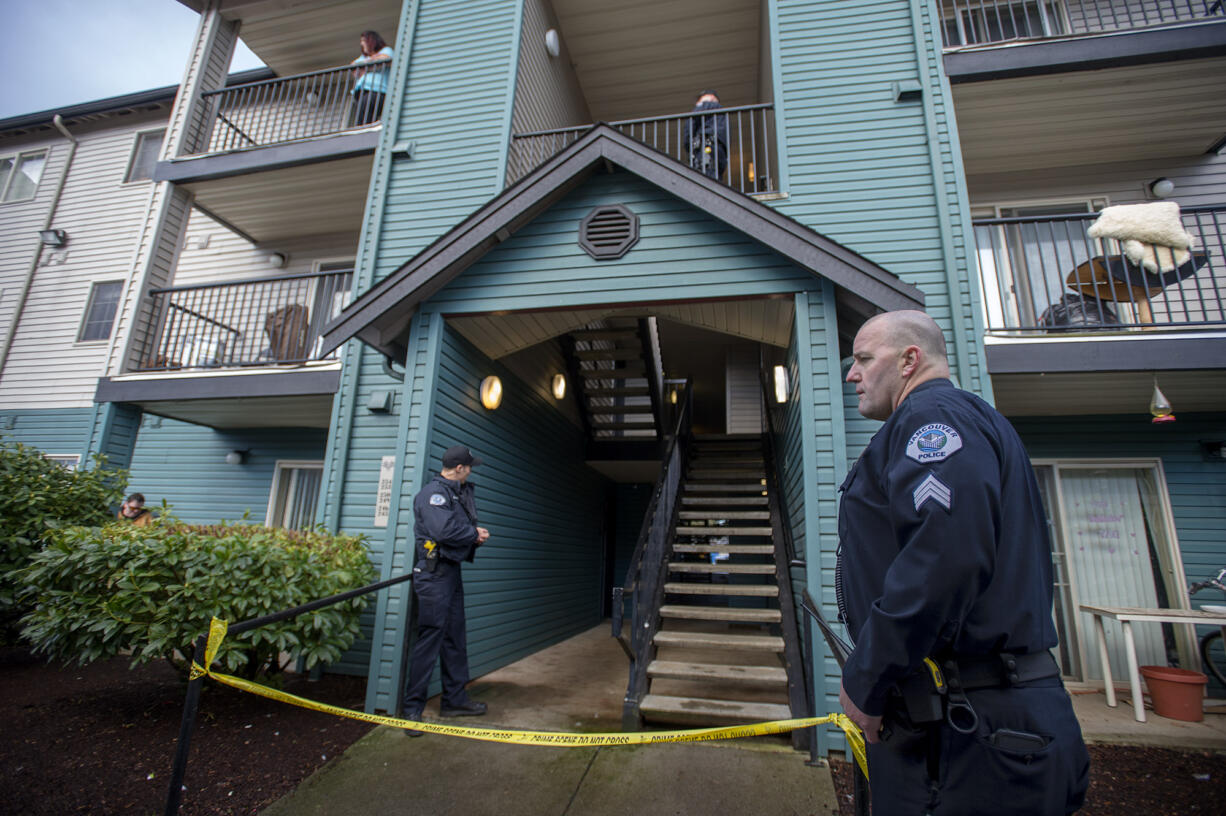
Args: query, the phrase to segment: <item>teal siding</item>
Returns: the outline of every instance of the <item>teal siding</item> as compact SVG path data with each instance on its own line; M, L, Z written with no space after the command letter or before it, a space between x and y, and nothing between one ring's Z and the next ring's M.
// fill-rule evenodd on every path
M1220 414L1180 414L1174 424L1155 426L1143 411L1135 416L1029 417L1012 419L1032 458L1101 458L1112 459L1157 458L1162 462L1187 581L1204 579L1226 565L1226 541L1221 533L1226 527L1226 461L1208 461L1201 453L1200 441L1226 439L1226 417ZM1201 600L1208 600L1212 593L1207 591Z
M0 441L16 442L37 448L44 453L57 454L81 455L87 448L93 409L89 408L74 409L9 410L0 412Z
M595 176L547 210L452 281L433 301L440 310L448 313L567 307L614 303L635 303L787 293L820 287L820 280L767 248L651 184L625 172ZM595 206L622 203L640 217L640 240L625 256L616 260L595 261L578 246L579 221Z
M780 71L776 84L787 154L788 198L775 204L783 212L859 252L925 292L928 312L941 324L950 340L954 366L966 388L990 395L990 385L982 375L976 321L978 296L966 247L968 228L965 184L961 174L950 93L941 71L938 39L930 18L933 4L910 0L866 4L849 0L775 0L774 10ZM921 102L894 102L891 85L896 80L919 80L925 89Z
M434 404L420 472L400 495L394 535L394 562L407 565L412 544L412 498L422 480L440 469L442 452L453 444L466 444L485 461L473 474L481 524L491 530L491 540L479 550L475 563L464 567L470 667L476 677L595 625L601 617L606 481L583 463L584 435L530 384L481 353L445 324L430 333L439 352L434 370ZM388 601L381 620L382 646L368 699L369 708L391 710L402 678L405 596ZM503 378L504 396L500 409L486 412L478 400L479 382L490 373Z
M129 489L143 493L151 506L159 506L164 499L182 521L193 523L215 523L222 520L239 521L247 512L251 523L264 523L276 460L321 460L324 452L324 432L320 430L292 429L219 430L149 415L145 415L131 460ZM234 450L249 450L245 465L227 465L224 460L226 453Z
M405 18L413 24L401 27L400 53L408 75L392 87L404 94L388 110L396 118L385 137L378 159L386 179L377 180L382 199L368 210L364 233L375 249L359 261L358 277L363 287L386 276L501 190L518 54L518 33L521 26L522 0L408 0ZM388 140L410 140L416 143L413 159L389 160Z
M95 452L105 457L109 466L117 468L130 468L131 458L137 439L142 419L142 412L137 406L114 403L106 403L97 406L91 443L91 453Z

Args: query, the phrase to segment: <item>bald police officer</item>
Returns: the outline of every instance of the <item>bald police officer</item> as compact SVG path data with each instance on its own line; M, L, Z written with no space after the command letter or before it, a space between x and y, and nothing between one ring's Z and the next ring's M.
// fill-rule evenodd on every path
M414 527L416 558L412 586L418 601L417 636L410 656L408 681L405 690L402 709L407 719L419 721L426 701L429 682L436 661L441 657L442 697L440 714L445 717L484 715L487 704L470 700L465 689L469 676L466 642L466 628L461 563L473 561L476 548L489 539L489 530L478 526L473 486L467 481L474 467L483 463L464 446L455 446L446 450L442 459L442 470L414 498ZM422 736L424 732L409 729L409 736Z
M951 384L943 336L937 324L923 312L905 311L882 314L867 321L856 336L848 381L855 384L861 415L884 422L842 484L839 522L840 548L836 578L841 614L856 645L843 670L840 700L846 714L866 732L873 814L1066 814L1081 807L1088 780L1089 757L1050 649L1056 645L1050 546L1040 494L1025 449L1011 425L983 400Z

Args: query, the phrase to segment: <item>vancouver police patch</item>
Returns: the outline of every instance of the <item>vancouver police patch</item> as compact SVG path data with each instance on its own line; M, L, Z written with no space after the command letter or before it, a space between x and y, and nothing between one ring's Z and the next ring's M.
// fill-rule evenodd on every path
M950 426L938 423L932 423L921 427L910 437L905 454L920 463L941 462L962 448L962 442L960 434Z
M433 494L429 500L430 505L435 506L441 506L446 504L446 498L441 494Z

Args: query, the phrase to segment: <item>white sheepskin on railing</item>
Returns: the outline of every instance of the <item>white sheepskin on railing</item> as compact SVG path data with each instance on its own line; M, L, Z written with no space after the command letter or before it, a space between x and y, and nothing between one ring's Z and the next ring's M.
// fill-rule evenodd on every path
M1190 251L1196 239L1183 228L1178 204L1174 202L1156 202L1152 203L1113 206L1102 209L1097 220L1087 230L1089 237L1115 239L1122 242L1122 251L1128 259L1151 273L1168 272L1187 262L1191 257Z

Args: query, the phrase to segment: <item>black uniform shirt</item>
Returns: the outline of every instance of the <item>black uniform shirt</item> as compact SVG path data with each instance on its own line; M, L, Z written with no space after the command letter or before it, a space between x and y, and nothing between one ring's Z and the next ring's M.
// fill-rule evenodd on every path
M997 652L1027 653L1050 649L1057 641L1052 616L1052 578L1050 545L1043 506L1031 465L1018 435L1006 419L980 398L954 387L948 379L936 379L917 386L879 429L843 483L839 517L841 587L847 622L856 646L842 673L845 692L866 714L881 715L890 685L919 668L924 657L936 654L985 655Z
M413 503L415 523L414 528L416 550L419 561L426 558L425 541L432 540L437 544L439 557L456 562L473 561L478 535L476 527L477 519L473 485L452 480L436 475L416 496Z

